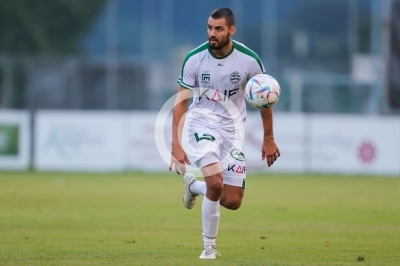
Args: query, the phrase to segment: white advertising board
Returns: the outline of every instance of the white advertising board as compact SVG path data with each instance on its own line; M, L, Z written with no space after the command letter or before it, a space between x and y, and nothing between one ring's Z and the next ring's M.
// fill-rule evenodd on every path
M246 158L246 165L249 174L253 171L265 171L302 172L304 169L304 146L305 134L304 136L305 119L304 115L298 114L274 114L274 125L273 123L275 141L279 148L281 153L281 155L275 163L269 168L265 160L261 162L261 150L263 138L263 128L260 112L252 112L248 114L245 129L245 138L244 151Z
M274 130L275 140L281 152L281 156L269 169L265 161L261 161L261 148L263 137L263 128L259 112L252 112L248 115L245 130L244 152L246 157L247 173L262 172L285 172L302 173L307 172L386 175L400 175L400 119L384 117L333 115L288 114L274 113ZM160 115L156 112L111 112L41 111L35 114L35 153L34 162L37 170L92 171L117 171L134 170L167 172L170 157L171 137L171 114ZM189 166L189 171L196 171ZM23 153L29 155L28 151Z
M86 171L122 171L127 170L128 163L127 158L128 154L127 143L128 119L127 113L119 112L85 111L40 111L35 114L35 145L34 162L37 170Z
M2 110L0 113L0 170L27 170L30 165L30 123L31 119L28 111L12 111Z
M156 112L141 112L131 112L130 115L128 130L129 166L131 170L152 171L168 171L168 163L166 162L170 157L170 153L167 149L171 147L172 125L172 121L171 116L166 116L166 120L161 121L161 123L157 124L157 130L160 130L160 136L158 136L159 140L165 144L166 150L159 150L156 145L155 138L155 134L157 114ZM163 153L164 160L161 153Z
M383 117L347 116L313 115L311 116L310 157L309 171L316 172L342 173L383 174L400 174L400 120L397 118Z

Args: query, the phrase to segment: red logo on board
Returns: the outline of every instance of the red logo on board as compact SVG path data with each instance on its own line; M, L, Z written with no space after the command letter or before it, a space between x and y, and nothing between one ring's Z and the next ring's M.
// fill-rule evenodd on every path
M359 146L358 151L358 155L361 160L364 164L370 164L375 160L376 156L376 148L374 144L371 142L369 141L365 141Z

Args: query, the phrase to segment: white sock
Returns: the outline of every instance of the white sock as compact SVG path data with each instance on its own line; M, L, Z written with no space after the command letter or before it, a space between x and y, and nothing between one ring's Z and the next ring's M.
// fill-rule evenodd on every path
M218 201L213 201L209 200L206 196L203 197L202 208L202 219L203 235L204 247L211 245L216 246L215 240L217 236L219 224L220 212L220 202Z
M205 195L207 190L206 183L202 181L197 181L190 185L190 191L196 195Z

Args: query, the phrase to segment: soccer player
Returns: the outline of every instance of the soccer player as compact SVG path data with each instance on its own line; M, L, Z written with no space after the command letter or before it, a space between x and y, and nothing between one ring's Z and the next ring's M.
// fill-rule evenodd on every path
M184 206L188 209L192 209L198 196L203 194L202 209L203 249L199 259L215 259L219 254L216 248L216 241L220 216L220 205L231 210L239 209L243 198L246 181L245 157L242 150L244 133L244 124L246 117L246 106L244 89L247 82L253 76L266 72L262 63L257 54L242 44L231 39L236 30L234 16L230 8L218 8L211 13L207 23L208 41L188 53L183 63L182 70L178 81L180 85L173 112L172 141L171 162L168 170L174 169L179 174L183 174L183 180L185 188L183 199ZM264 131L263 142L261 149L261 160L266 159L268 166L272 165L281 154L274 140L272 107L260 111ZM190 154L182 148L181 142L183 122L187 123L189 143L193 149ZM205 182L196 179L194 175L186 172L186 165L192 162L201 169ZM193 94L193 101L188 109L188 100Z

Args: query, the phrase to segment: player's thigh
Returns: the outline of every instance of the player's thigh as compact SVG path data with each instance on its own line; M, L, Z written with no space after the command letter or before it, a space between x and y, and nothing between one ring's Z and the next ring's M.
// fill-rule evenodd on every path
M220 160L220 147L221 141L218 133L210 129L203 127L196 127L194 126L189 128L188 132L189 136L189 148L187 149L187 153L191 161L197 166L201 168L209 164L221 161Z
M226 139L223 143L221 150L221 153L223 158L221 162L221 166L223 173L224 180L224 184L236 187L242 188L244 189L246 185L246 163L245 156L243 152L242 144L243 142L241 140L233 142L232 140Z
M241 204L244 195L244 191L246 186L246 165L245 156L242 149L242 142L240 141L233 142L229 141L223 145L223 152L225 155L224 163L222 164L223 172L223 178L224 188L221 197L221 204L226 208L234 210L239 208Z
M235 160L230 164L222 171L223 175L223 180L224 188L223 195L227 198L231 199L235 199L242 200L246 186L246 166L244 161Z

